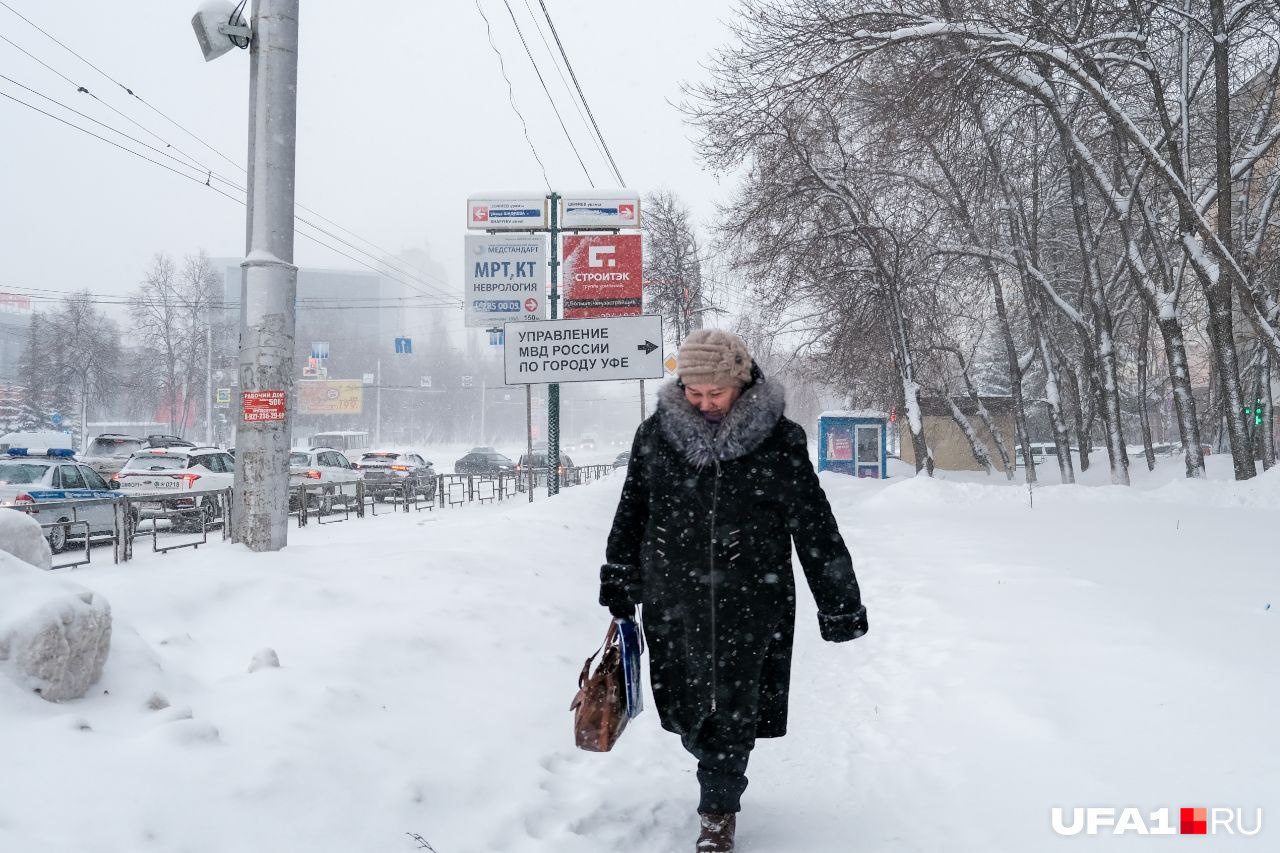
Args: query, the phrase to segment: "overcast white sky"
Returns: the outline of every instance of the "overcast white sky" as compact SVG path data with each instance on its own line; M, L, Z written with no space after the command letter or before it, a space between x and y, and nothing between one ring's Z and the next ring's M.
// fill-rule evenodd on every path
M373 0L363 3L304 0L301 13L297 201L391 251L424 246L447 268L451 288L460 287L466 196L472 192L543 187L473 0ZM203 248L216 257L243 255L244 209L195 181L185 180L0 96L0 291L17 286L125 294L137 285L154 251L181 254ZM704 218L729 190L701 167L675 102L682 81L702 77L701 62L728 39L723 22L733 14L731 0L648 0L623 4L598 0L545 0L627 184L641 192L660 187L674 189ZM196 0L138 0L123 5L77 0L4 0L8 4L240 165L246 145L247 50L204 63L189 23ZM100 98L101 104L0 39L0 73L164 149L164 145L108 109L116 108L215 171L241 182L244 174L0 6L0 33ZM517 37L504 0L479 0L489 18L534 142L557 189L588 186ZM551 61L529 10L546 29L536 0L508 0L598 186L614 185ZM360 269L355 263L299 238L295 261L301 265ZM0 78L0 90L85 126L92 125Z

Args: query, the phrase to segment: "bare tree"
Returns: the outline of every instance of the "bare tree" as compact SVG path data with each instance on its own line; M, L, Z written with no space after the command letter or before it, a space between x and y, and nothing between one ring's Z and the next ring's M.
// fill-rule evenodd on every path
M94 304L92 295L87 289L69 296L48 318L48 354L55 365L54 378L77 403L77 412L72 421L78 425L82 447L87 446L88 439L87 430L91 404L106 397L116 385L121 358L120 333L118 326Z
M209 331L217 304L218 278L205 252L185 257L181 269L164 253L156 255L143 283L131 298L131 318L136 341L158 367L159 382L171 429L177 434L188 424L198 409L205 392Z
M674 336L673 342L679 344L691 330L703 328L703 314L710 306L706 303L703 272L703 253L688 206L672 192L663 190L646 194L643 205L644 273L647 310L661 315Z

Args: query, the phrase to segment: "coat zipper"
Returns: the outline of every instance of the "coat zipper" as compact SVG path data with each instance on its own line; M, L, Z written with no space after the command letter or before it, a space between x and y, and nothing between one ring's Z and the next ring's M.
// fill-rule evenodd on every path
M715 546L716 548L716 520L718 501L718 491L721 473L720 461L715 460L715 478L713 486L710 534L709 558L710 570L711 618L710 622L712 666L711 675L711 712L715 714L717 707L717 671L718 667L717 646L717 630L716 623L717 611Z

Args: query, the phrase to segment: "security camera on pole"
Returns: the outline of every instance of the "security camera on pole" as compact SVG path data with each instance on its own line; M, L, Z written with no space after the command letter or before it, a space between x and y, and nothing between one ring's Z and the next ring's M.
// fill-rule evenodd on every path
M290 430L289 405L294 385L295 292L297 267L293 266L297 64L299 0L256 0L250 27L246 28L240 13L245 5L215 2L204 2L191 22L207 61L238 47L250 50L247 234L247 253L242 269L239 376L242 402L236 424L236 466L232 507L233 538L256 551L278 551L287 544Z

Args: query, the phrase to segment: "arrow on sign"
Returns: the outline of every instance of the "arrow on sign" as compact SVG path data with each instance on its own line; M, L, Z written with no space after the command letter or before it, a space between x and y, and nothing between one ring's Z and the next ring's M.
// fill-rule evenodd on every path
M644 344L636 346L638 350L642 351L647 355L658 349L658 346L647 340L646 340Z

